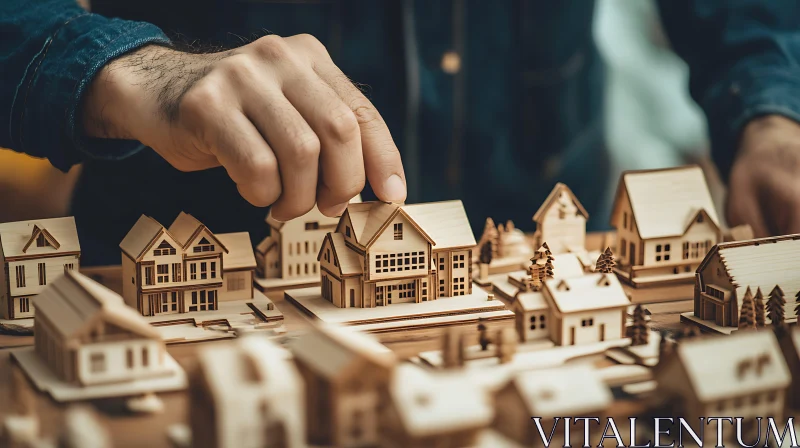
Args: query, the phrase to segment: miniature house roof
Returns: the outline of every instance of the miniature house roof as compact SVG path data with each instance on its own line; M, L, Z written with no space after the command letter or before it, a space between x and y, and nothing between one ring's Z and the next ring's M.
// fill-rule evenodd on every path
M700 210L704 210L713 223L719 228L719 220L702 170L699 166L693 165L668 169L632 171L623 173L617 193L614 208L615 212L621 205L622 189L626 192L640 237L644 239L681 236ZM618 216L616 212L612 216Z
M533 217L533 221L537 223L541 223L548 210L560 200L566 198L574 204L578 213L588 220L589 216L588 213L572 191L567 185L559 182L555 186Z
M255 248L255 252L261 254L266 254L270 249L276 242L275 238L271 235L264 238Z
M699 273L718 255L728 276L737 287L739 297L749 285L754 294L756 289L760 287L766 301L768 295L776 285L780 286L786 298L786 315L789 317L794 296L800 291L800 242L800 234L782 236L724 243L720 243L712 248L698 268Z
M80 246L74 217L55 218L16 222L0 223L0 247L5 258L12 258L30 254L30 247L36 247L35 240L41 233L52 247L48 253L63 253L80 252Z
M227 247L216 236L194 217L182 211L168 230L157 221L149 216L142 215L128 233L120 244L120 249L134 260L139 260L152 245L163 231L179 244L185 247L190 243L194 236L204 229L220 246L224 252L228 252Z
M591 365L579 364L549 369L532 370L519 373L510 380L509 386L514 388L522 399L530 415L547 418L568 415L594 415L591 413L605 410L612 402L613 398L611 392L601 379L597 371Z
M363 270L358 254L353 250L346 246L345 240L343 234L335 233L328 233L325 238L331 241L332 252L332 256L336 258L342 275L362 274ZM323 244L320 250L320 253L317 258L319 260L326 244Z
M222 248L223 252L228 252L228 250L224 243L218 240L214 234L204 225L193 216L184 212L180 212L169 228L169 231L175 239L186 248L198 233L205 229L211 237L211 238L216 239Z
M464 206L460 200L404 205L403 209L433 240L436 250L475 246L476 242Z
M729 336L693 340L681 342L677 348L677 356L669 358L679 362L687 374L690 385L699 399L704 402L728 399L745 393L754 394L787 387L791 380L791 376L773 331L746 331L735 333Z
M545 281L544 286L546 292L545 296L552 300L555 311L562 313L580 312L594 310L616 308L624 308L630 305L630 301L615 274L595 273L568 279L549 279Z
M398 413L400 422L407 433L414 437L423 437L488 426L493 416L493 409L484 389L476 386L465 372L429 372L412 364L402 364L397 367L389 388L390 397Z
M161 339L159 333L145 321L141 315L126 305L120 296L104 286L73 270L67 270L64 275L55 280L41 293L34 298L37 316L44 316L65 340L77 335L93 321L100 319L145 338Z
M220 243L228 249L228 253L223 253L223 266L224 270L231 270L256 269L256 260L252 249L250 237L248 232L238 232L236 233L219 234L215 235Z
M545 310L549 307L544 296L541 292L527 291L518 294L515 303L520 307L522 311L532 311Z
M554 256L553 261L553 274L555 279L567 279L584 276L585 272L583 266L577 254L569 253L565 253ZM509 277L511 277L519 282L524 282L531 276L525 271L518 271L509 274ZM530 266L529 262L526 266Z
M215 407L220 413L226 409L237 408L251 409L243 405L243 401L262 400L268 396L275 398L276 405L281 405L279 397L298 395L303 388L302 379L291 360L290 353L262 336L248 335L227 344L206 347L198 353L198 365L213 398Z
M355 237L358 242L365 246L374 238L377 233L398 211L400 206L398 204L372 201L361 203L348 205L346 213L349 215Z
M334 226L338 223L339 217L328 217L320 212L316 205L308 212L300 217L291 220L299 222L317 221L321 227L328 226ZM271 213L269 213L266 219L267 224L272 228L279 230L282 229L286 222L277 220L273 218ZM361 203L362 201L360 194L349 200L349 204Z
M355 373L354 369L361 367L366 363L388 370L392 368L396 361L394 353L368 335L349 328L323 324L319 324L307 332L289 341L287 345L297 360L303 363L323 377L334 380L346 375Z

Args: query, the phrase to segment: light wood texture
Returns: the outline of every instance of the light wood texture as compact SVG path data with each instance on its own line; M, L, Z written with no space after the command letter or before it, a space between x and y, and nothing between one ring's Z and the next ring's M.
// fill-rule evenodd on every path
M588 213L575 195L568 186L558 182L554 188L534 215L532 220L538 225L533 237L534 247L538 247L546 242L554 254L585 250L586 228L586 223L589 217Z
M715 244L722 241L721 226L702 169L695 165L667 169L624 172L621 177L612 211L611 225L617 230L617 248L614 252L618 262L616 270L634 286L652 286L672 280L691 281L693 272L707 251Z

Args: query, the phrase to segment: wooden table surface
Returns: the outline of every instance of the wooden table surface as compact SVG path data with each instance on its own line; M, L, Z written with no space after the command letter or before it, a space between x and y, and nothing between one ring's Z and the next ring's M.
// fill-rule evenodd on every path
M171 446L167 438L167 429L170 425L187 422L187 397L185 391L159 394L165 406L164 413L152 415L131 415L124 411L120 400L97 400L91 402L101 420L110 431L115 447L136 447L147 446L151 448L167 447ZM33 344L33 337L0 335L0 420L4 417L8 407L2 404L10 401L10 382L12 365L8 351L14 347ZM692 299L688 297L684 300L647 305L651 314L651 328L673 331L681 327L679 314L692 309ZM404 359L420 352L438 348L438 339L427 336L416 336L410 333L407 337L395 338L384 344ZM65 406L57 404L46 395L37 394L37 406L43 433L50 436L57 434L60 427ZM284 326L289 331L301 330L309 325L309 318L292 305L284 300L282 290L267 294L285 316ZM225 343L223 340L169 345L168 352L185 368L191 368L198 349L213 344ZM119 266L81 269L83 273L113 289L119 291L121 284ZM636 406L626 402L618 402L610 414L624 416L633 415ZM587 248L598 248L609 241L606 234L590 234L587 239Z

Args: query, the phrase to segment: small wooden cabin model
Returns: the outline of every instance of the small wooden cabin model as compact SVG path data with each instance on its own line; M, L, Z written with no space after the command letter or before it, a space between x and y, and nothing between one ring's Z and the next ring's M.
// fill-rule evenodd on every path
M392 374L396 361L394 354L371 337L348 328L321 325L289 341L288 346L293 355L306 389L306 414L307 442L311 445L338 446L373 446L379 443L379 412L386 399Z
M150 217L142 215L121 243L123 296L127 304L146 316L218 310L219 301L253 298L252 278L255 265L247 233L237 233L220 236L216 235L191 215L182 212L167 229ZM230 249L224 242L234 244Z
M791 377L773 332L769 331L746 331L723 337L700 338L681 341L671 355L662 360L654 372L659 392L679 406L675 411L688 421L698 421L699 417L733 415L747 420L761 416L772 416L777 422L783 419L787 391Z
M272 447L289 448L306 446L304 384L288 353L267 339L254 335L247 335L233 342L206 348L199 353L197 368L190 377L190 422L194 447L205 448Z
M68 270L64 275L56 280L36 298L37 314L34 322L35 348L37 354L57 377L67 382L76 383L84 386L105 383L118 383L141 380L145 378L171 374L165 363L165 346L158 332L152 327L134 310L128 307L118 295L76 271Z
M612 211L611 225L617 230L617 249L614 253L618 264L615 270L621 277L635 286L662 284L666 282L689 282L693 279L695 270L707 252L723 238L719 221L702 169L698 166L686 166L676 168L625 172L621 177Z
M585 251L586 223L589 217L588 213L569 187L561 182L557 184L535 214L532 219L538 227L534 235L534 247L538 247L547 242L553 254L558 254L569 252L579 253Z
M727 327L738 327L741 307L748 286L754 294L759 287L762 292L764 301L768 301L768 296L777 285L784 294L784 315L787 322L793 320L793 299L800 289L800 235L788 235L744 241L721 243L711 249L698 267L695 284L694 313L696 317Z
M411 364L402 364L397 367L389 388L389 399L382 416L382 446L393 447L428 447L457 448L475 445L481 431L489 426L494 413L486 392L475 384L464 371L441 372L432 373Z
M340 308L353 307L366 308L411 302L422 302L447 297L472 294L472 252L476 243L461 201L444 202L407 205L379 202L351 203L340 219L335 231L326 235L318 255L321 266L322 297Z
M537 446L537 441L541 443L537 428L530 419L538 416L545 422L555 417L574 416L591 416L602 415L614 401L611 392L591 365L578 365L528 371L517 374L495 393L495 414L493 427L498 431L521 446ZM553 425L543 423L543 427L548 428Z
M65 271L79 268L80 248L74 217L57 218L5 223L0 223L0 318L9 319L29 318L34 316L33 298L38 294L50 283L62 276Z

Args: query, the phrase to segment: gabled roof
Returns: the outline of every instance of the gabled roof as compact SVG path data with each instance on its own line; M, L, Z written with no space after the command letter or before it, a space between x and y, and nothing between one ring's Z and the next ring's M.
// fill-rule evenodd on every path
M162 225L149 216L141 215L135 224L124 238L119 247L127 255L134 260L139 260L142 256L162 233L167 231Z
M133 309L127 306L119 295L74 270L67 270L64 275L55 280L41 293L34 298L37 316L45 316L62 338L69 339L80 333L92 320L103 319L109 323L143 337L161 340L159 333L152 327Z
M35 240L41 232L53 247L47 253L57 253L80 252L80 247L74 217L54 218L4 223L0 223L0 246L5 257L12 258L30 254L30 248L35 247Z
M787 387L792 379L773 331L742 331L728 336L689 340L680 343L676 350L677 356L669 359L679 360L688 377L690 385L699 399L704 402L726 399L745 393L749 395Z
M260 254L266 254L276 242L272 235L266 237L256 246L255 251Z
M460 200L447 201L405 205L401 207L410 217L433 241L436 250L475 246L476 242L463 204Z
M248 232L237 232L235 233L219 234L215 235L219 242L229 250L223 254L223 266L224 270L242 269L256 269L256 261L249 234Z
M169 228L170 233L186 250L189 245L199 233L205 230L209 235L213 239L219 244L224 252L228 252L227 247L203 224L191 215L181 211Z
M617 215L616 210L621 206L622 190L626 192L630 202L633 216L641 239L681 236L700 210L704 209L718 229L720 224L702 169L695 165L675 168L652 170L628 171L622 174L615 200L613 217Z
M783 291L787 302L786 307L786 317L792 316L793 299L800 289L800 240L800 234L795 234L775 237L762 238L744 241L727 242L718 244L712 248L698 267L697 272L702 272L717 253L727 274L737 288L745 288L749 286L754 293L759 286L766 299L769 292L778 284Z
M550 279L545 281L544 286L546 292L545 296L552 301L553 310L562 313L580 312L592 310L618 308L625 308L631 304L616 275L612 274L593 273L578 277L567 279Z
M377 368L391 370L396 362L395 354L367 334L358 332L354 329L326 324L318 324L305 333L290 340L287 345L297 360L319 375L330 380L339 380L343 376L354 374L353 369L366 363L373 365Z
M399 420L406 433L413 437L424 437L451 433L456 431L476 429L488 426L493 418L494 412L488 396L483 388L477 386L466 372L429 372L412 364L402 364L397 367L389 388L390 397L398 414Z
M532 311L545 310L549 308L547 301L542 293L543 292L526 291L518 294L514 303L517 306L523 311Z
M559 182L555 186L532 218L535 223L540 223L549 209L562 197L564 193L573 203L577 208L578 212L588 220L589 216L588 213L572 191L567 185Z
M397 212L399 208L399 204L372 201L355 204L349 204L345 213L349 216L356 241L366 247L373 238L378 232Z
M594 413L605 410L611 405L613 398L610 390L602 381L599 375L591 365L578 364L549 369L545 369L526 371L518 374L510 380L509 386L515 388L526 407L529 415L549 418L567 415L596 415Z
M325 240L330 241L332 250L332 256L335 257L342 275L346 275L363 274L363 269L358 255L354 250L347 246L343 235L335 232L331 232L325 235ZM318 253L317 260L319 261L322 257L325 246L324 240Z

